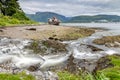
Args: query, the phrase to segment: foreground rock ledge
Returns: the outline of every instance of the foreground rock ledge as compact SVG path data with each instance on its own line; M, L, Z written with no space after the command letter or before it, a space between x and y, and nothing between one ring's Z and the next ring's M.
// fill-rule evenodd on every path
M46 25L42 25L38 26L30 26L20 27L22 26L16 27L8 27L0 29L3 31L1 33L0 31L0 36L4 36L14 38L18 38L33 39L41 39L39 40L47 39L51 37L57 39L65 40L69 40L78 39L78 38L88 36L94 33L95 31L94 29L84 28L80 28L68 27L62 26ZM36 29L34 30L28 30L32 28L32 29Z

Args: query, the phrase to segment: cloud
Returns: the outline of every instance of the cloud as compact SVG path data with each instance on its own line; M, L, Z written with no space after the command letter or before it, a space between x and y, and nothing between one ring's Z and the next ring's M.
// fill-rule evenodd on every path
M119 6L120 0L19 0L20 4L20 5L26 14L27 13L34 13L40 11L40 12L49 11L54 12L65 15L66 16L70 16L83 15L88 14L92 15L99 14L115 14L120 15L120 4Z

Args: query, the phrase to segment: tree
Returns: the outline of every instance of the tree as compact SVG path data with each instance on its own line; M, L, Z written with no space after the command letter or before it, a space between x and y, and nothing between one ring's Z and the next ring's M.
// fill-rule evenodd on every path
M21 15L23 19L28 19L25 15L25 14L22 9L21 9L19 5L18 0L0 0L0 11L3 15L8 16L13 16L13 17L21 19L19 15Z
M18 11L22 11L20 8L20 7L17 1L19 0L0 0L1 6L1 13L4 15L11 16L17 12Z

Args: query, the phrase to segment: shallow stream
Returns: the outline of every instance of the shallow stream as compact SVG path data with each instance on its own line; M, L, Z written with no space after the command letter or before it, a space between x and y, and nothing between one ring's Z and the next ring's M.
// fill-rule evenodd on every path
M25 46L30 45L30 44L32 41L33 40L23 39L13 39L5 37L0 37L0 72L12 72L12 69L17 66L18 66L22 69L26 69L26 66L28 66L35 63L44 63L44 60L42 60L42 58L51 63L52 64L49 59L52 59L53 57L53 61L57 61L58 58L60 56L61 59L60 59L61 61L68 60L64 58L68 58L65 56L57 55L43 56L42 57L39 55L32 53L34 52L30 50L25 48ZM95 68L95 64L99 58L100 59L102 57L107 55L120 54L120 48L108 47L107 47L104 45L97 45L92 43L93 40L98 38L102 38L104 36L109 36L120 35L120 30L101 30L103 31L98 31L90 36L85 38L81 38L77 40L67 41L65 41L61 42L69 45L67 47L68 53L73 53L74 60L73 62L77 64L80 68L85 67L86 70L91 71ZM41 72L37 71L33 72L27 72L32 74L38 77L39 76ZM92 49L88 46L92 46L101 49L100 51L92 51ZM6 67L7 65L7 69L2 67L5 64ZM22 63L25 63L25 66L22 67ZM49 74L53 75L55 74L51 73ZM80 61L83 60L85 61ZM56 58L54 57L58 57ZM39 66L40 68L40 65Z

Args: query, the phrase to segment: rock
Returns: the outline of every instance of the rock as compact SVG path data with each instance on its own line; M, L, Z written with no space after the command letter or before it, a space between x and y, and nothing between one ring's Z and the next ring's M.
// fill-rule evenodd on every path
M42 44L48 48L53 48L55 51L60 52L66 52L67 51L66 46L67 45L59 42L60 41L50 40L45 40L47 41L43 41Z
M111 62L111 60L107 57L109 56L107 56L100 58L96 63L96 68L95 66L94 72L96 72L96 71L104 69L109 67L113 67L114 66Z
M68 60L67 65L67 69L66 70L70 72L71 73L72 73L76 74L78 70L76 63L74 63L74 59L73 55L71 55Z
M50 37L47 39L54 40L54 38L52 37Z
M26 30L36 31L36 28L27 28Z
M115 42L113 43L105 43L105 46L110 47L120 47L120 43L119 42Z
M100 49L91 45L87 45L88 47L89 48L93 51L102 51L102 49Z
M39 71L31 72L27 71L26 70L27 74L31 74L31 75L35 76L36 80L59 80L59 79L58 75L54 72L50 71Z
M48 71L48 75L46 77L48 78L44 80L59 80L58 77L59 76L55 73L50 71Z
M32 71L30 72L37 71L39 68L39 64L35 64L37 65L30 66L27 70Z
M120 43L115 41L114 43L116 47L120 47Z
M50 37L47 39L51 40L55 40L55 41L59 40L60 41L58 38Z
M2 28L1 30L0 28L0 32L3 32Z

